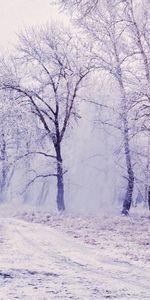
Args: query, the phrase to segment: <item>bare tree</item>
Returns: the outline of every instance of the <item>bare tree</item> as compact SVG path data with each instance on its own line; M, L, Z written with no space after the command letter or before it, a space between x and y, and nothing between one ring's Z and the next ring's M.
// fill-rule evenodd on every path
M18 128L19 126L21 131L21 122L20 117L22 117L21 107L16 102L11 93L3 91L4 92L1 91L0 95L1 99L0 108L0 120L1 124L0 145L0 196L1 200L5 201L7 198L6 194L7 194L12 177L14 173L14 171L15 165L11 162L15 160L16 153L16 143L17 139L19 142L19 135ZM25 111L24 114L25 116Z
M18 48L18 56L13 61L13 63L7 75L3 74L1 81L1 87L6 90L14 91L15 94L22 98L22 101L26 101L30 107L32 112L39 119L39 126L42 126L46 133L50 144L52 141L54 152L53 158L54 157L56 161L56 171L51 173L46 174L43 176L55 176L57 179L57 207L59 211L65 211L64 194L64 175L66 171L63 166L62 145L65 133L72 119L76 115L75 107L79 91L82 86L82 82L89 73L90 67L86 55L87 49L81 41L73 36L70 31L65 29L47 25L46 27L39 29L32 29L20 34L19 38L20 42Z
M78 17L81 16L81 18L96 10L99 5L100 1L98 0L66 0L56 0L52 3L61 4L62 7L67 9L68 8L72 10L70 11L74 12L75 9L77 9L79 14Z
M130 38L135 48L138 53L138 56L134 57L136 64L140 66L139 72L140 74L140 86L137 87L137 92L139 96L137 101L138 107L138 119L141 118L141 125L142 131L147 132L148 138L147 149L148 147L147 154L147 163L145 172L146 176L145 192L147 201L148 203L149 194L148 189L149 191L149 174L150 170L149 163L149 126L144 125L149 123L150 109L150 70L149 61L150 41L149 37L150 31L150 3L146 0L140 2L138 7L136 0L124 0L125 4L126 4L124 12L125 14L125 20L128 25L128 29L130 34Z
M129 128L129 120L128 116L129 108L129 104L128 91L126 81L126 72L125 68L126 66L125 61L133 55L133 51L129 53L128 48L125 44L127 32L127 25L124 21L124 3L121 3L121 1L111 1L103 0L102 2L98 1L92 2L88 1L82 1L78 2L74 1L74 5L81 8L80 12L79 23L87 33L90 38L94 41L93 52L93 59L95 63L95 68L100 70L102 69L111 74L115 79L118 85L120 93L120 105L121 109L120 114L120 118L122 125L122 131L124 143L124 150L126 162L127 174L128 174L127 179L127 189L125 197L123 204L123 208L122 213L127 215L131 205L132 200L132 196L134 185L134 175L132 163L131 151L130 147ZM62 1L67 4L67 1Z

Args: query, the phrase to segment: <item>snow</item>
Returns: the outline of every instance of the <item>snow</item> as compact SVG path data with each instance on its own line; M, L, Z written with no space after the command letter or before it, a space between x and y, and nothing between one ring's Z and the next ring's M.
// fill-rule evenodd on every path
M15 214L8 210L6 216L6 210L1 209L0 224L0 300L23 299L33 300L34 299L42 300L47 299L75 299L85 300L102 299L150 299L150 287L149 283L150 279L149 269L150 265L149 238L150 231L149 226L150 220L148 214L140 215L136 214L132 214L130 218L125 218L117 216L95 216L55 215L51 215L47 212L39 211L17 211Z

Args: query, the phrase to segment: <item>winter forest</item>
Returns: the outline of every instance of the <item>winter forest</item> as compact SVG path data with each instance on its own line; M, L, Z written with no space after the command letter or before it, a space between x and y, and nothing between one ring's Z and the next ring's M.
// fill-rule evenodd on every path
M50 209L56 206L58 211L71 210L94 212L117 204L122 205L122 213L128 215L131 205L136 206L139 202L148 207L150 155L150 123L149 84L150 78L149 59L150 37L149 1L88 1L60 1L60 9L71 15L67 25L62 22L48 22L43 25L29 27L19 32L16 45L9 55L5 53L1 55L0 66L1 121L0 178L1 202L9 201L30 202L40 205L49 205Z
M55 17L36 22L28 22L29 26L20 26L10 47L0 47L0 205L0 215L2 226L0 230L0 263L3 267L0 273L0 296L2 300L21 299L56 300L60 299L89 300L110 298L123 299L150 299L148 266L150 261L149 246L150 174L150 0L45 0L48 9L58 13ZM35 8L32 18L37 14ZM6 241L4 231L7 236Z

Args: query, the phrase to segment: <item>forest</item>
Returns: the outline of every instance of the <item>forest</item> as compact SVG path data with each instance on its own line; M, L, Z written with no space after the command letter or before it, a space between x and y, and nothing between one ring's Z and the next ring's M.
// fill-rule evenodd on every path
M0 0L0 175L0 300L103 300L107 299L130 300L150 300L150 147L150 0L4 0Z
M8 53L1 54L0 61L0 83L1 105L0 116L1 123L0 144L0 199L1 203L17 201L21 203L28 203L32 202L38 205L49 205L50 209L56 209L60 212L69 211L97 212L104 208L119 205L121 214L128 216L131 207L141 204L149 210L150 204L150 69L149 63L150 57L150 1L116 0L90 1L60 0L50 4L59 6L60 11L64 11L69 18L69 22L48 22L43 25L30 27L18 32L18 40L13 49Z

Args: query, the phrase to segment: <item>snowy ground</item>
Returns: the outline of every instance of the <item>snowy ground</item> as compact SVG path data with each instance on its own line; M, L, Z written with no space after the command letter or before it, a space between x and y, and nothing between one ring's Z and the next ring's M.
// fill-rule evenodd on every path
M150 243L149 239L150 233L150 221L149 216L145 214L141 216L133 214L131 218L126 218L114 216L93 217L73 216L69 215L59 216L52 216L47 213L26 211L17 213L13 217L11 213L7 214L1 209L0 224L0 300L9 300L14 299L25 300L37 300L70 299L77 300L112 299L140 299L150 299Z

